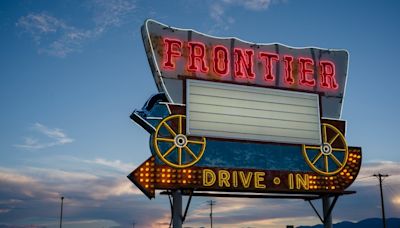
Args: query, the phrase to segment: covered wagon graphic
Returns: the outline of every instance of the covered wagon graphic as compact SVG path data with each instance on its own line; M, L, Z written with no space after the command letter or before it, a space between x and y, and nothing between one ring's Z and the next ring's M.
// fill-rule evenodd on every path
M150 133L151 164L169 169L171 173L182 173L190 170L198 174L196 179L175 179L177 188L191 188L202 190L212 189L224 191L228 187L243 185L252 170L255 178L257 169L265 172L260 183L270 182L273 184L261 184L271 192L306 191L314 192L331 191L342 191L352 183L357 175L361 164L361 148L348 146L346 140L346 121L340 120L347 75L348 53L344 50L333 50L310 47L306 48L295 48L276 43L270 44L249 43L236 38L223 38L213 37L191 30L174 28L148 19L142 27L143 40L154 79L158 89L158 93L150 97L141 109L136 109L131 115L131 119ZM163 186L162 173L149 179L141 179L146 186L156 185ZM245 189L255 192L264 191L256 185ZM220 175L221 170L228 170Z

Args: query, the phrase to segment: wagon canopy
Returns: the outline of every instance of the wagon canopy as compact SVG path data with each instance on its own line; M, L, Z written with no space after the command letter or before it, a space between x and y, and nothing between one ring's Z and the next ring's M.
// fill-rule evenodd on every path
M264 44L247 42L236 38L220 38L207 35L188 29L173 28L153 20L147 20L142 28L142 34L148 58L157 87L160 92L165 92L170 102L175 103L184 103L183 80L188 79L194 79L247 85L252 86L302 91L320 94L322 117L340 119L347 76L348 58L348 52L344 50L323 49L314 47L300 48L291 47L277 43Z

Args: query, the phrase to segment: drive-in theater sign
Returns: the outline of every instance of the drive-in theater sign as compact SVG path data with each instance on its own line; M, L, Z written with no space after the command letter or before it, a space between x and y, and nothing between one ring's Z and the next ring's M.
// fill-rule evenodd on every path
M294 48L279 44L260 44L246 42L236 38L220 38L208 36L191 30L173 28L152 20L147 20L142 28L143 41L155 82L159 92L148 99L143 108L132 113L130 118L150 133L151 157L127 177L150 198L155 197L155 189L230 192L263 193L341 193L353 182L359 171L361 163L361 148L348 146L345 138L346 122L340 119L346 83L348 63L348 53L344 50L335 50L315 48Z

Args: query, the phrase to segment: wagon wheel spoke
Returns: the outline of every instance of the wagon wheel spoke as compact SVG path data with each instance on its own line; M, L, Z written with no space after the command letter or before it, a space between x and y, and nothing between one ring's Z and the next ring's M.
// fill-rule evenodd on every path
M178 134L182 134L182 127L183 125L182 120L182 116L179 116L178 130Z
M342 165L342 163L338 160L336 156L331 153L330 155L329 155L334 162L335 162L338 167L341 167Z
M332 145L335 141L340 135L341 134L336 134L329 142L330 145Z
M182 148L180 147L178 147L178 159L179 165L182 165Z
M327 130L325 125L323 125L323 130L322 128L323 132L323 142L326 143L327 141Z
M323 153L322 152L318 152L320 153L313 159L311 163L314 165L321 157Z
M189 140L186 142L193 144L199 144L204 145L205 143L205 141L197 141L193 140Z
M163 125L174 138L176 135L175 131L165 122L163 122Z
M328 155L324 155L324 159L325 167L326 172L329 172L329 166L328 159Z
M175 139L167 138L156 138L157 141L168 142L172 142L173 144L174 140Z
M173 145L172 147L165 152L162 156L164 158L170 154L176 147L176 145Z
M185 146L184 149L195 159L197 159L197 157L193 151L187 146Z
M348 150L345 148L332 148L332 151L339 151L344 152Z
M313 149L320 150L321 147L319 146L306 146L307 149Z

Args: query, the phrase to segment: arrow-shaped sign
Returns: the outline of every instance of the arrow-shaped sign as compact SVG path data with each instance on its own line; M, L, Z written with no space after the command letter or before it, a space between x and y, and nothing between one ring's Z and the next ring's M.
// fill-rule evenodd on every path
M200 167L194 166L189 168L181 169L173 168L164 164L159 164L153 155L127 176L148 198L155 198L155 189L190 189L198 191L223 191L265 193L301 193L305 194L310 193L316 194L321 193L341 192L354 182L361 166L361 148L355 147L349 147L349 158L343 170L339 173L333 176L328 177L311 172L272 170L245 169L206 167Z

